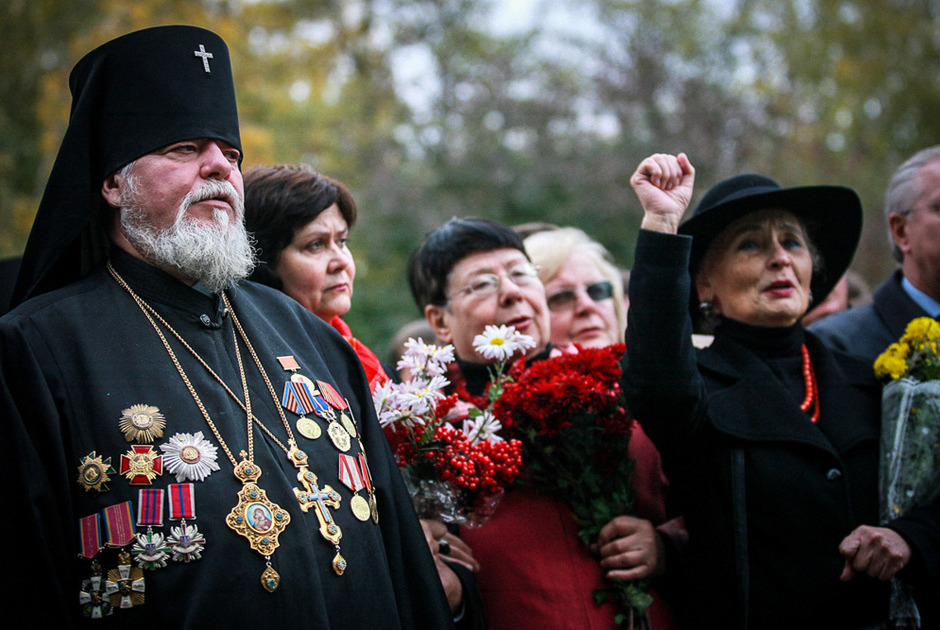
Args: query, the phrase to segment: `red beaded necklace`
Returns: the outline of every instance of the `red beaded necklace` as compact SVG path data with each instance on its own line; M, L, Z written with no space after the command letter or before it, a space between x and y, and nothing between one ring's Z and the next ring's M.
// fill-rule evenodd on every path
M807 412L813 405L813 411L811 417L811 422L816 423L820 416L820 409L817 382L814 369L811 362L809 352L807 347L804 343L801 347L802 363L802 369L806 394L804 399L800 406L801 410Z

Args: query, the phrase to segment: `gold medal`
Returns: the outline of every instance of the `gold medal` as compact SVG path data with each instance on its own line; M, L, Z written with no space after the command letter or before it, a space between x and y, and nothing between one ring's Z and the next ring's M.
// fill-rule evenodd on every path
M301 374L296 373L292 373L290 379L292 382L305 384L311 393L315 395L319 395L319 391L316 386L314 382L309 378Z
M340 420L344 427L351 437L357 437L358 432L355 424L351 417L351 414L347 410L343 410L340 414Z
M147 444L152 443L154 439L162 437L166 423L162 414L157 407L143 404L136 404L122 411L122 415L119 421L119 429L123 432L127 442L141 442Z
M86 492L94 491L99 492L107 492L109 489L107 484L110 480L109 474L116 474L111 464L111 459L98 456L94 450L90 454L82 458L78 467L79 475L77 480L79 484L85 488Z
M379 520L379 516L377 506L377 502L376 497L374 492L370 492L369 499L369 503L371 510L372 520L377 524Z
M121 455L120 462L120 474L125 476L129 481L131 485L151 485L153 480L163 473L163 456L157 454L153 447L148 445L132 445L126 454Z
M105 595L110 598L112 608L129 608L143 604L145 600L145 581L142 569L131 566L129 554L121 553L119 557L117 568L109 571L105 585Z
M349 434L345 428L338 422L335 419L330 421L327 430L328 434L335 447L344 452L348 451L351 445L351 439Z
M366 522L365 521L369 520L372 511L368 501L360 495L356 494L352 496L350 503L350 508L354 516L360 521Z
M296 426L299 433L305 437L312 440L317 439L321 436L322 430L316 421L306 416L301 416L297 421Z

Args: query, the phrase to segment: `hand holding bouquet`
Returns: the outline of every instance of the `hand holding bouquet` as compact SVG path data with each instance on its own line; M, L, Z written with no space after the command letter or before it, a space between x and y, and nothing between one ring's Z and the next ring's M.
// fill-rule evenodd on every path
M492 513L504 489L516 479L522 460L519 440L504 440L498 433L502 427L489 408L472 407L459 400L457 394L445 395L445 388L451 384L445 376L448 364L454 361L453 347L426 344L422 340L408 339L404 356L397 368L409 368L412 379L402 384L388 383L376 389L373 397L379 419L408 485L419 517L473 525L481 524ZM498 361L493 370L502 377L506 361L532 341L510 329L489 327L494 329L493 335L480 340L480 344L498 349Z
M884 523L903 515L910 509L922 506L934 500L940 491L940 355L937 350L940 339L940 323L924 316L909 323L903 336L878 357L874 365L876 376L887 381L882 394L882 430L880 472L881 518ZM892 584L890 615L893 627L920 627L920 616L908 585L894 577Z

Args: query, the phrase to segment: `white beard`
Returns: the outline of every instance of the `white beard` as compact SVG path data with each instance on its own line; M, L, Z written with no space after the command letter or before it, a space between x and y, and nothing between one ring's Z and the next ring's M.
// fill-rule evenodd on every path
M145 204L138 197L133 175L129 173L125 178L126 185L122 199L120 215L121 227L126 238L148 262L162 268L171 269L189 280L202 282L210 292L219 292L249 275L255 263L253 247L243 224L244 202L233 185L227 181L210 180L199 190L188 194L181 203L173 227L159 230L153 226ZM197 222L187 216L190 207L197 202L224 196L235 210L235 221L230 223L228 213L215 208L212 223Z

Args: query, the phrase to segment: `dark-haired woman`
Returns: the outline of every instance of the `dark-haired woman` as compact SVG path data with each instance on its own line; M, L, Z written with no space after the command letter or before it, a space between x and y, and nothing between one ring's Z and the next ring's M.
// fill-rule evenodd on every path
M254 168L245 174L245 226L256 240L259 262L250 279L283 291L336 329L352 345L360 359L372 390L389 379L375 353L354 337L342 317L350 309L356 268L348 244L349 232L356 220L357 210L351 194L343 184L304 165L282 165ZM477 566L469 547L438 523L421 521L443 586L459 629L479 629L485 622L472 572ZM448 549L447 561L442 560L441 549Z
M833 185L785 189L762 175L741 175L719 183L707 193L688 222L678 225L691 197L694 171L687 157L657 154L643 161L630 180L645 210L632 273L624 388L631 409L659 449L688 530L684 601L678 604L687 628L881 628L887 619L888 579L900 573L911 579L937 575L940 525L929 510L909 514L878 528L878 467L880 390L868 363L828 349L799 323L814 298L822 300L848 267L858 242L862 217L859 200L853 191ZM696 354L691 342L690 298L714 327L714 344Z
M341 316L350 310L356 269L348 244L349 233L357 218L356 205L350 193L343 184L304 165L281 165L255 168L245 174L245 226L255 239L259 261L250 278L282 291L335 328L354 348L362 363L372 389L389 379L375 354L355 337Z

